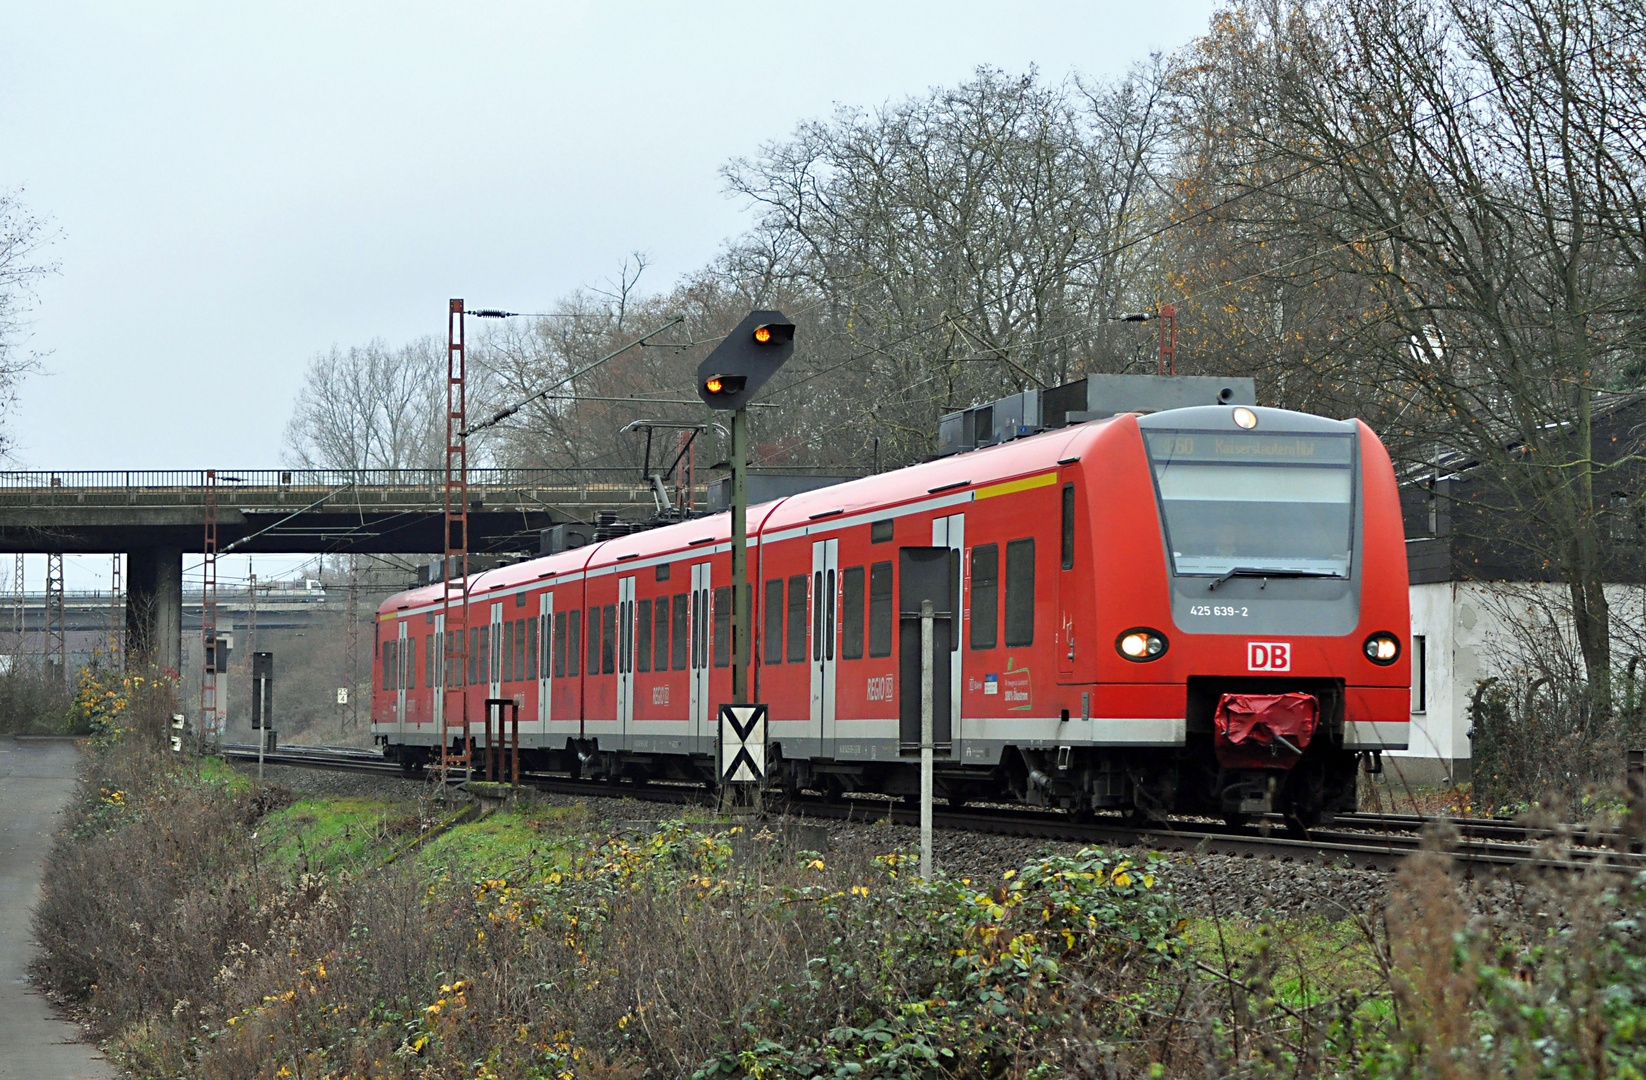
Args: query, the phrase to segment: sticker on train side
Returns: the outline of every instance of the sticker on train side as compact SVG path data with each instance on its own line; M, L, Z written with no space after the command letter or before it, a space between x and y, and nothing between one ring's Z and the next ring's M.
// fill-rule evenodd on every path
M1255 672L1286 672L1290 670L1290 644L1281 642L1248 642L1248 670Z

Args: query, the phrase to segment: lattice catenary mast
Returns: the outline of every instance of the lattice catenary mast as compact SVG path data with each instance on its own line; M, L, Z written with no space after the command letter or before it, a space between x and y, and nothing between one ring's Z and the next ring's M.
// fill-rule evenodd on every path
M451 299L448 312L448 364L445 469L444 538L442 625L446 661L437 675L442 687L438 695L442 743L440 770L443 777L456 767L468 772L472 768L466 694L463 688L468 656L468 514L466 448L467 431L466 402L465 312L463 299ZM459 749L453 753L453 734L459 738Z
M199 733L200 747L203 753L208 740L220 736L217 687L217 670L219 666L216 627L217 556L218 552L216 513L216 470L208 470L206 474L202 610L202 669L199 714Z

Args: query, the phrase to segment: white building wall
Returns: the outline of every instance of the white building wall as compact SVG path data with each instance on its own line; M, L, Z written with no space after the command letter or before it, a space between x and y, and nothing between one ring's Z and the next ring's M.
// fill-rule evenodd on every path
M1549 583L1498 583L1448 582L1410 586L1411 635L1426 638L1426 708L1412 711L1409 750L1389 754L1415 782L1468 779L1470 705L1478 683L1486 678L1531 678L1545 668L1581 676L1583 668L1569 614L1569 592L1564 585ZM1606 591L1610 612L1614 667L1622 674L1633 657L1646 653L1646 586L1608 585Z

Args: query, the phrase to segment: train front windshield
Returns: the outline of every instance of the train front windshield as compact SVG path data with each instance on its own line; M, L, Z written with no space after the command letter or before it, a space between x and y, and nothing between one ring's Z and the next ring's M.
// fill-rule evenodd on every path
M1267 571L1298 576L1347 577L1351 567L1354 485L1353 442L1349 435L1163 430L1145 435L1175 574L1212 576Z

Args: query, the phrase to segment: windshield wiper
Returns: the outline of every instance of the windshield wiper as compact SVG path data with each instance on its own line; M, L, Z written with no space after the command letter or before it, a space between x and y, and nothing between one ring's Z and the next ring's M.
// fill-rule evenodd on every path
M1289 569L1264 569L1249 567L1236 567L1213 580L1208 586L1208 590L1214 590L1220 585L1235 577L1292 578L1323 578L1342 579L1344 575L1333 572Z

